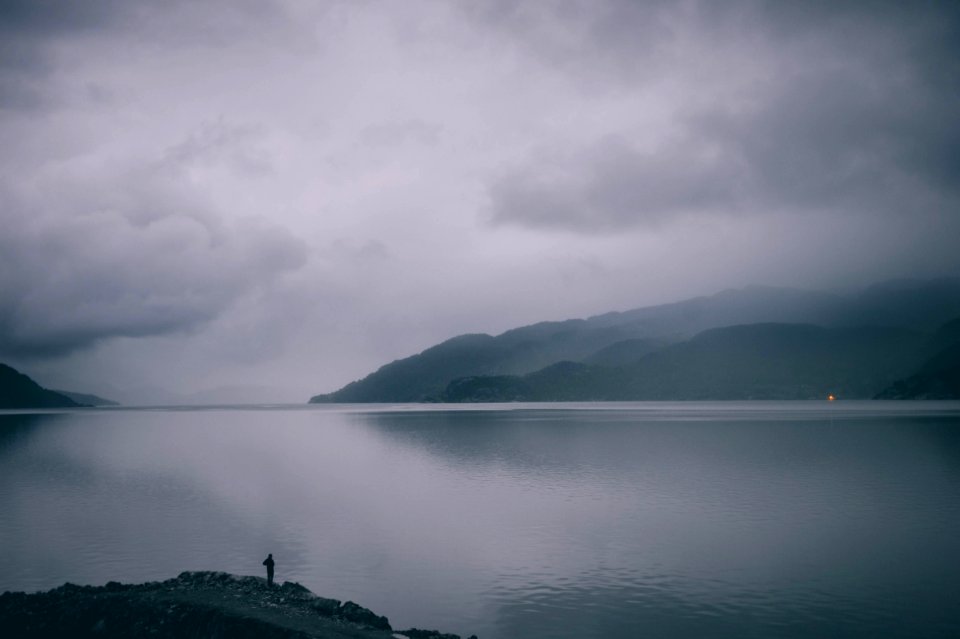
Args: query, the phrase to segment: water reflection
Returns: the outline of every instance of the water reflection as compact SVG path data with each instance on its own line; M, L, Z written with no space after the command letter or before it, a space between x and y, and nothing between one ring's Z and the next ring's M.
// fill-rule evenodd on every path
M23 446L29 440L30 436L41 424L57 419L55 415L20 413L0 413L0 460L6 455Z
M305 409L169 411L84 411L44 416L0 415L0 590L48 588L69 580L84 583L165 578L185 569L213 569L260 575L262 558L271 551L277 561L277 578L299 580L320 594L361 601L401 626L430 626L487 639L515 637L722 636L948 636L958 629L960 614L949 596L960 565L960 419L954 404L909 413L901 407L854 406L831 412L818 405L764 405L604 407L600 409L442 410Z
M630 626L650 636L887 636L899 626L905 636L915 636L917 626L933 622L940 630L956 628L957 614L948 594L957 569L958 479L957 419L939 416L846 415L843 420L798 418L766 422L768 416L742 421L715 414L713 420L664 421L628 411L584 415L569 412L535 411L522 414L371 414L357 417L400 446L426 451L479 479L492 474L511 483L510 500L525 503L506 528L513 543L525 549L503 567L484 598L496 603L497 636L619 636ZM505 525L486 529L487 534L504 534ZM533 527L518 525L528 515L537 522ZM483 503L484 514L498 511Z
M184 570L214 568L243 573L257 572L255 557L268 544L295 562L298 546L275 537L247 519L258 509L248 493L246 506L238 508L217 482L220 469L233 463L236 470L219 477L232 487L245 475L240 458L227 463L222 454L231 448L225 432L214 438L193 429L203 426L202 421L182 424L169 421L169 416L138 412L80 412L68 415L38 416L27 420L28 445L7 449L0 472L0 534L6 550L0 560L0 591L9 588L32 590L49 588L64 582L103 583L108 580L136 581L165 578Z

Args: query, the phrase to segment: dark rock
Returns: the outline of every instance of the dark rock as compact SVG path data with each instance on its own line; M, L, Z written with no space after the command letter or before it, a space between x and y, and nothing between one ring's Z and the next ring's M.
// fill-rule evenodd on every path
M319 614L326 617L332 617L336 615L340 607L341 603L339 600L320 597L315 596L310 602L309 605Z
M201 584L205 585L224 584L238 581L238 578L228 573L212 571L190 571L183 572L177 577L177 581L183 582L189 584ZM240 579L250 579L248 577Z
M281 586L281 590L285 595L303 598L306 597L314 597L313 593L308 589L302 585L296 582L284 582Z
M459 635L448 633L441 633L435 630L428 630L413 628L402 631L398 633L412 639L460 639ZM476 636L472 636L471 639L476 639Z
M111 639L125 637L153 637L173 639L195 638L306 639L310 637L353 637L357 639L388 639L392 631L388 619L354 603L319 597L301 584L291 582L269 589L264 578L242 577L220 572L183 572L177 578L143 584L122 584L114 582L98 587L67 584L46 592L29 594L8 592L0 594L0 636L21 639L56 637ZM446 639L454 635L437 635L435 639Z
M391 627L386 617L377 615L371 611L351 601L342 604L337 612L337 616L348 621L378 629L387 630L391 630Z

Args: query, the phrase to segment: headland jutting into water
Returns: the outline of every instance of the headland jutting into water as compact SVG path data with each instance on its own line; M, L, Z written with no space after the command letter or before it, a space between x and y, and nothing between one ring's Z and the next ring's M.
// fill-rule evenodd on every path
M112 582L100 587L66 584L50 591L37 593L7 592L0 595L0 634L15 639L35 639L54 637L113 639L150 636L159 639L199 639L229 637L233 639L386 639L405 637L409 639L460 639L458 635L414 628L393 632L388 619L354 603L319 597L298 583L286 582L278 586L269 586L265 578L216 572L184 572L174 579L140 584L123 584Z

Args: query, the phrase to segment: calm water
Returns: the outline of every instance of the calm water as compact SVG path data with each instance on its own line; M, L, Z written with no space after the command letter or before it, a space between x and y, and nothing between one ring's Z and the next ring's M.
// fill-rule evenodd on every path
M190 568L260 575L262 558L273 552L279 580L298 580L319 594L358 602L388 616L395 627L429 627L487 639L530 637L960 637L960 403L769 403L569 405L485 407L473 410L417 407L281 407L254 409L94 410L40 414L0 412L0 591L47 589L61 584L164 579Z

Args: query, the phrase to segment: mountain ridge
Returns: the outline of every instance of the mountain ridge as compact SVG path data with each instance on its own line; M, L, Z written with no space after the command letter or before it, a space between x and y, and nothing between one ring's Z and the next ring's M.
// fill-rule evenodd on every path
M478 334L456 336L409 357L395 360L331 393L312 396L310 403L345 402L417 402L444 401L450 382L463 378L498 377L503 384L512 377L528 375L564 361L586 363L629 363L628 349L635 347L640 358L715 328L765 323L810 324L828 328L882 326L921 331L929 330L960 314L960 278L941 278L933 280L900 280L878 283L850 295L781 287L755 286L724 290L712 296L701 296L671 303L600 314L581 319L541 322L512 329L495 336Z
M108 406L120 406L119 402L104 398L94 394L69 391L58 389L52 389L54 392L67 397L80 405L85 406L99 407Z
M806 324L765 323L709 329L690 339L653 352L631 364L610 367L563 361L529 375L491 379L481 376L452 381L441 397L451 403L486 401L584 401L822 399L831 394L846 398L869 398L920 362L926 335L905 329L877 327L827 328Z
M935 353L920 366L912 375L896 381L876 395L876 399L960 399L960 316L942 326L932 337L928 345L928 350Z
M28 376L5 364L0 363L0 408L14 409L21 408L53 408L78 407L83 405L60 393L42 387Z

